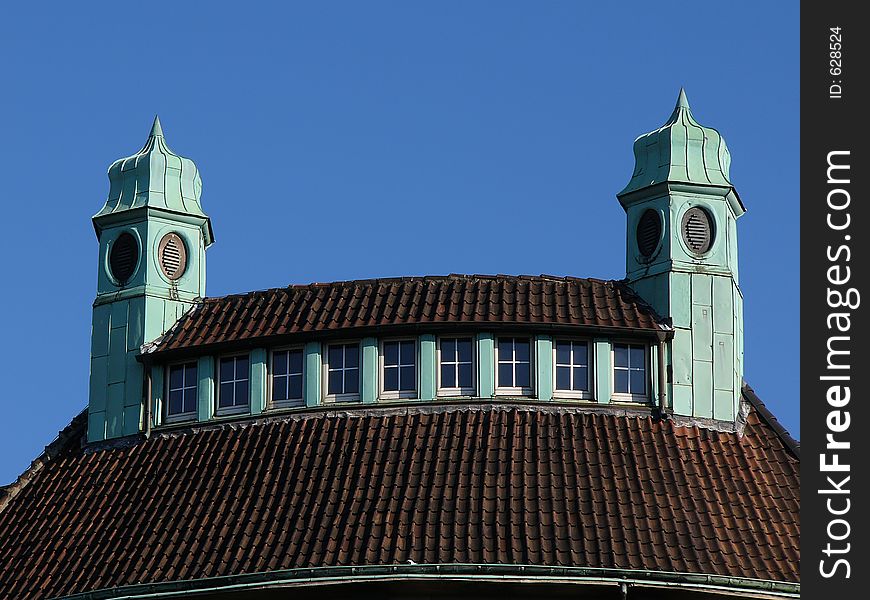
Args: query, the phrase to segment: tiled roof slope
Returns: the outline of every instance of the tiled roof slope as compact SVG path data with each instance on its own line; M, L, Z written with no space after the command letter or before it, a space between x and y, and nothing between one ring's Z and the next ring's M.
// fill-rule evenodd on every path
M516 276L450 275L363 280L295 286L208 299L177 324L159 345L158 351L294 334L400 325L479 324L555 325L658 330L659 317L623 282L548 276Z
M743 436L639 416L593 413L574 408L479 405L455 405L307 414L158 435L132 446L86 452L76 438L28 478L0 511L0 591L3 597L42 599L102 588L319 566L460 563L573 566L697 573L798 582L799 460L756 407L750 411Z

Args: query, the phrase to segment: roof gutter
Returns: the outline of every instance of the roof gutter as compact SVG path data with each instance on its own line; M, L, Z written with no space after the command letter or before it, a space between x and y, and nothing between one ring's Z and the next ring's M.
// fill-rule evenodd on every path
M796 583L713 575L621 569L511 565L446 564L438 565L400 564L396 565L346 566L293 569L261 573L120 587L57 597L52 600L147 600L169 598L178 598L206 593L225 593L292 587L346 584L385 581L465 581L527 584L544 583L580 584L618 587L623 589L634 587L669 589L684 589L744 598L800 598L800 584Z

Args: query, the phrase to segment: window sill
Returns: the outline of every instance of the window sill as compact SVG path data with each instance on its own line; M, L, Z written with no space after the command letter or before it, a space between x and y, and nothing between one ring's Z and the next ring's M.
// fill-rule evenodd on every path
M357 403L361 402L361 396L358 394L347 394L343 395L339 395L327 396L322 399L322 404L334 404Z
M268 406L267 410L274 410L292 408L297 408L306 406L304 398L298 399L299 398L290 400L272 401Z
M227 416L232 416L246 414L250 413L250 405L244 405L242 406L224 407L220 407L216 408L214 415L218 417Z
M187 413L172 415L167 415L163 421L163 423L168 424L173 424L189 422L196 421L198 416L196 412Z
M617 394L613 394L611 397L611 402L618 403L647 404L651 403L649 396L645 395Z
M445 388L443 389L438 389L436 393L436 397L441 398L471 398L476 397L476 389L472 388Z

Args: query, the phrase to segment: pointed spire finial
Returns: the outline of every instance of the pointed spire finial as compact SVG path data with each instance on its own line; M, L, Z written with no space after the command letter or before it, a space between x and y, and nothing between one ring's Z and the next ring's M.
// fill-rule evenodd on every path
M155 118L151 130L149 137L163 137L163 133L160 121L159 116L155 115Z
M680 90L677 103L675 108L682 108L690 110L690 108L685 91L683 87L681 87Z

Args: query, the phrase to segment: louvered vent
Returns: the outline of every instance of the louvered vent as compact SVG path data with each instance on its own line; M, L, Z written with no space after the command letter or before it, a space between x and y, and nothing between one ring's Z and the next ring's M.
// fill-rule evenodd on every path
M637 227L636 238L639 251L645 257L650 258L658 245L662 230L660 217L657 211L653 209L647 209L642 215Z
M115 241L112 245L109 258L111 274L119 285L124 285L134 273L138 259L138 245L132 234L124 231Z
M692 207L683 216L681 228L684 242L694 252L701 255L710 249L713 240L712 221L708 212L701 208L697 207Z
M163 273L169 280L176 280L182 276L186 267L186 249L183 240L175 233L169 233L163 237L158 247L159 263Z

